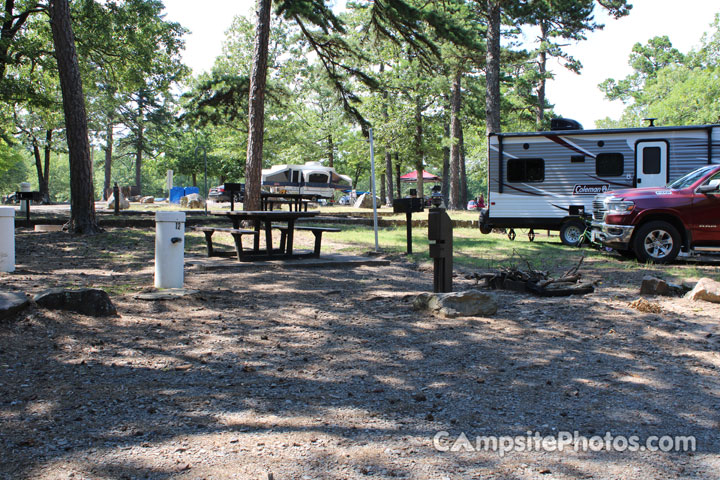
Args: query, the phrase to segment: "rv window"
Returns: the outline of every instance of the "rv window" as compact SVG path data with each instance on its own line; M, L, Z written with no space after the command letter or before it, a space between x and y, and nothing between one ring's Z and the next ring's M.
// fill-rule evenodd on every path
M292 173L292 182L295 183L299 183L300 181L300 173L298 170L294 170Z
M545 169L544 164L544 160L539 158L533 158L531 159L512 159L508 160L507 169L507 174L508 182L540 182L544 181L544 173Z
M318 173L311 173L308 177L308 182L311 183L324 183L322 184L328 183L328 176L324 174Z
M624 172L624 156L620 153L602 153L597 155L596 160L596 175L602 177L622 176Z
M660 147L646 147L642 149L643 155L643 161L642 166L643 170L643 174L659 174L661 171L661 151Z
M585 156L583 155L574 155L572 156L571 157L571 163L580 163L585 162Z

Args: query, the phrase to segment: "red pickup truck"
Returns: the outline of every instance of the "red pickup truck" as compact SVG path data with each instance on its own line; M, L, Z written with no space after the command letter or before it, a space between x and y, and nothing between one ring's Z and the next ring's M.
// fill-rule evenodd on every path
M682 252L687 254L720 252L720 165L709 165L693 171L664 187L657 187L619 190L599 195L593 200L593 213L592 234L594 239L628 257L635 257L641 262L670 263Z

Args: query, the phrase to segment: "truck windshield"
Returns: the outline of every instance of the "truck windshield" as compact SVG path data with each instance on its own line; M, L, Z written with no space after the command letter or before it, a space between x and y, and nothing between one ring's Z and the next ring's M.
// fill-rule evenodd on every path
M699 180L704 176L711 170L717 168L717 165L713 165L709 166L706 166L691 172L669 184L668 187L672 189L681 189L686 188L690 186Z

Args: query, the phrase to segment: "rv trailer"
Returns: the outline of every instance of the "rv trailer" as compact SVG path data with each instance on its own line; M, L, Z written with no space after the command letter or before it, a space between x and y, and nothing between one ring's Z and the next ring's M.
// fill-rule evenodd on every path
M262 170L262 186L272 193L287 194L298 194L313 198L332 198L335 189L351 189L352 181L350 177L338 174L332 167L326 167L317 162L307 162L303 165L278 165Z
M480 228L483 233L490 233L493 228L529 228L531 240L534 229L559 230L561 241L569 246L577 244L585 228L584 218L591 216L593 198L598 194L617 189L662 186L703 165L720 163L720 125L626 128L621 129L585 130L576 122L564 119L556 119L551 131L541 132L491 134L488 143L488 190L487 208L480 213Z

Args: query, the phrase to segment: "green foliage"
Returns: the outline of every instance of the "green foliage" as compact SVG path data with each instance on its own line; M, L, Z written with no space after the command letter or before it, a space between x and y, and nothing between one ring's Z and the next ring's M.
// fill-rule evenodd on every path
M720 15L716 15L710 32L703 35L701 48L685 54L673 47L670 40L667 36L651 38L646 45L638 44L634 45L629 62L635 71L623 80L608 79L599 86L610 100L619 99L628 104L619 123L623 126L637 125L642 117L656 117L658 125L682 125L716 123L720 122L720 84L719 80L720 68Z
M30 174L30 169L29 169L24 156L18 149L9 145L0 139L0 194L7 194L19 190L19 183L26 181Z

